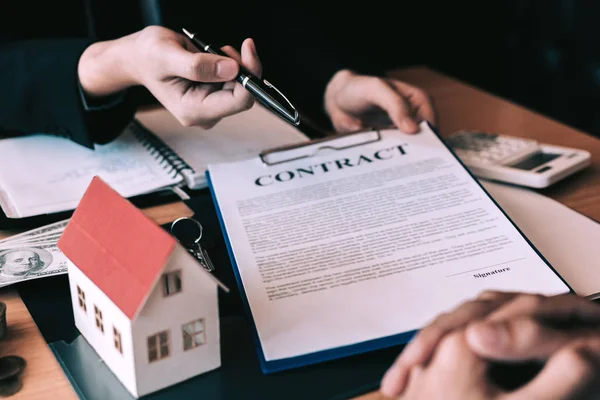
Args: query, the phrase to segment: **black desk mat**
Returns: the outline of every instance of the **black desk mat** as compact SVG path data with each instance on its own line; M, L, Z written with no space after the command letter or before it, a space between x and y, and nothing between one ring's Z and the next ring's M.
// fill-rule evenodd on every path
M204 227L203 243L207 248L215 267L215 275L231 289L230 293L219 292L219 305L221 318L222 352L222 367L146 397L150 399L166 398L173 399L184 398L237 399L241 398L274 399L335 399L350 398L377 389L381 378L401 350L402 346L377 351L265 376L260 369L249 326L245 318L235 279L211 198L207 191L202 191L185 203L195 212L195 217ZM67 276L63 275L20 283L16 287L46 341L61 360L77 387L81 397L89 400L96 399L129 398L128 394L108 369L102 370L98 363L90 363L98 357L91 347L82 341L74 324ZM88 379L95 374L104 379Z
M381 377L398 353L398 349L387 349L362 355L283 372L267 375L261 372L248 325L243 317L223 317L221 321L221 346L222 366L218 369L195 377L170 387L143 397L144 400L201 398L225 400L236 399L330 399L349 399L377 389ZM127 400L134 399L120 383L84 339L80 336L70 344L59 342L52 343L51 348L66 370L80 398L88 400L122 399Z

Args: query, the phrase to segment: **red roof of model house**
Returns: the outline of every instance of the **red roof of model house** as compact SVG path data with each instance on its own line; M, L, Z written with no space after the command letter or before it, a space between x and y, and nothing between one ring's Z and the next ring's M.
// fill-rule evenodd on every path
M87 189L58 243L60 250L101 290L118 306L129 319L134 319L152 289L176 244L175 239L128 201L121 196L99 178L95 177Z

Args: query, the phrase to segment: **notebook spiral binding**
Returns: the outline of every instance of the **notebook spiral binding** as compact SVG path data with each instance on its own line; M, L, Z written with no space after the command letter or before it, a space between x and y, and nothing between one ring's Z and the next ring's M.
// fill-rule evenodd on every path
M132 133L141 143L160 163L168 172L169 174L173 173L173 177L180 175L186 176L186 172L194 173L193 168L188 164L164 142L161 139L138 122L134 120L131 124L130 129Z

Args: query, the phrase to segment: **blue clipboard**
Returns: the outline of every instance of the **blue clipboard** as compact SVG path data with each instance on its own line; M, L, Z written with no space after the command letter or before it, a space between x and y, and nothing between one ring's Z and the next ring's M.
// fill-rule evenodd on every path
M224 222L223 216L217 201L209 171L207 169L206 174L209 188L237 283L244 308L252 328L252 334L256 346L261 369L266 374L277 372L332 360L408 343L419 330L404 332L394 335L354 344L283 359L268 361L265 357L243 284ZM259 156L264 165L272 166L304 158L309 158L322 150L329 150L338 151L375 142L381 140L380 130L375 129L332 135L331 137L316 139L308 142L270 149L260 153ZM429 127L444 146L450 151L453 156L497 207L542 260L559 278L566 285L570 292L575 293L569 285L535 247L492 197L441 137L435 127L428 123ZM305 154L299 156L296 151L300 149L306 149ZM363 135L361 142L355 139L358 135Z

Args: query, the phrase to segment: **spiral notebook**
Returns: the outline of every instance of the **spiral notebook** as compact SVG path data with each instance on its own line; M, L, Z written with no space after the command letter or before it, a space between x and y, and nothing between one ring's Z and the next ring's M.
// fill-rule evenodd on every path
M117 139L105 145L99 145L93 150L82 147L67 139L41 134L0 140L0 206L8 218L21 218L74 210L92 178L97 175L101 177L124 197L131 197L169 189L183 188L198 189L206 187L205 169L208 164L248 158L265 148L276 147L309 140L300 131L274 116L257 104L250 110L222 120L214 128L206 130L196 127L184 127L166 110L158 109L139 112L131 123Z

